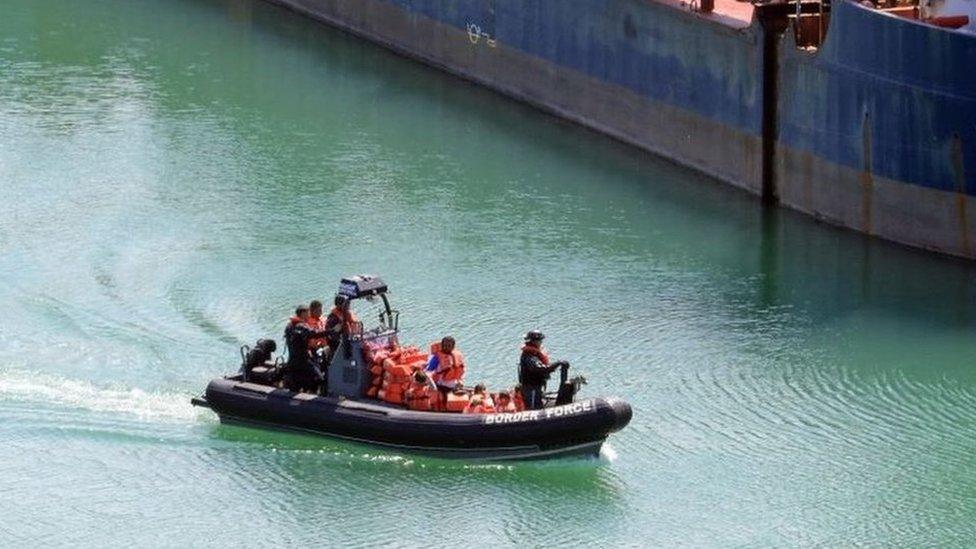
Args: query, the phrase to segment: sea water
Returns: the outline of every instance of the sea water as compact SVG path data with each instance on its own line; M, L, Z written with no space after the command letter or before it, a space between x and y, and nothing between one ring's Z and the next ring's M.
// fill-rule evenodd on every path
M967 546L976 538L976 274L974 265L917 252L825 226L783 210L764 210L753 197L264 3L238 0L7 0L0 23L0 545L169 546L682 546ZM421 346L452 333L469 361L467 380L501 388L513 385L521 336L528 329L543 330L551 353L588 377L583 395L615 395L633 403L633 422L609 440L600 459L487 465L434 460L324 439L220 425L212 413L189 405L211 378L237 369L240 345L280 334L296 303L331 299L341 275L366 272L384 276L400 314L403 340Z

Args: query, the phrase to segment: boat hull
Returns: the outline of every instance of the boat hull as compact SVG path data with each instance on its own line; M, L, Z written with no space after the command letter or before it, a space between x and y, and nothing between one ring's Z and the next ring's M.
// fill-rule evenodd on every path
M306 433L379 446L393 451L442 458L482 460L540 459L597 454L608 435L622 428L631 420L631 406L618 399L589 399L562 406L512 414L454 414L411 411L381 403L303 394L261 385L220 378L209 383L204 399L195 399L194 404L207 406L217 413L223 423Z

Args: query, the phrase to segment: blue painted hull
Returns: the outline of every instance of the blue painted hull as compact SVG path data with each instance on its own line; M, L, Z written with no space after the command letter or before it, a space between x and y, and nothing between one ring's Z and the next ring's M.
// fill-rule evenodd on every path
M811 152L821 158L859 170L868 170L879 176L939 190L976 195L976 111L976 35L955 32L888 15L846 2L840 2L835 8L824 46L811 56L788 46L789 38L782 44L782 78L779 139L783 145ZM954 138L970 150L957 167L953 161ZM871 144L869 156L864 146L866 131ZM958 171L971 175L967 182Z
M892 17L842 0L835 4L824 46L813 55L797 49L790 30L779 42L779 48L763 48L767 30L758 20L738 25L693 13L673 5L644 0L453 0L273 0L420 60L697 169L733 185L779 199L785 205L840 225L898 242L970 258L976 257L976 221L970 213L976 206L976 104L976 37ZM770 70L769 51L779 59Z
M835 4L824 45L813 55L793 48L791 34L781 43L778 110L777 181L784 204L842 226L916 246L968 258L976 257L976 77L976 35L955 32L880 13L846 1Z

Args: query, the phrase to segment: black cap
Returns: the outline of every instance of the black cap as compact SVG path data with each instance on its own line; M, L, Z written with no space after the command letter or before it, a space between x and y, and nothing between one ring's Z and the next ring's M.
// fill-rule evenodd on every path
M349 303L350 300L348 296L342 294L338 294L335 296L334 305L337 307L342 307Z
M296 316L300 315L303 311L307 311L309 310L308 306L304 304L299 304L301 305L296 306L295 313Z
M545 339L545 335L541 331L535 330L531 330L525 334L524 339L526 342L533 341L541 341Z

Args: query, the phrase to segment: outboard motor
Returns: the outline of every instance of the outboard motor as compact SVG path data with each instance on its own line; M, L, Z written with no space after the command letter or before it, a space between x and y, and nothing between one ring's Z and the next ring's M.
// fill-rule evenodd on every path
M272 385L278 380L279 374L278 370L272 361L272 356L276 349L276 341L269 339L259 339L253 349L245 345L241 348L242 360L241 372L245 381Z

